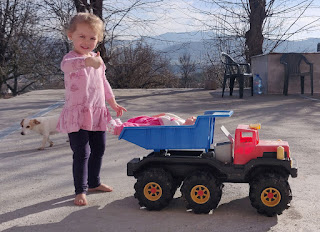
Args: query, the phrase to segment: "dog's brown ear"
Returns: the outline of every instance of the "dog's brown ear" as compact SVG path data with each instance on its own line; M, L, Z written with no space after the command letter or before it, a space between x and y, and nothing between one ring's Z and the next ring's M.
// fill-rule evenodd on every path
M24 118L23 120L22 118L22 120L20 124L22 128L23 126Z
M40 124L40 121L36 120L38 119L33 119L32 122L36 125Z

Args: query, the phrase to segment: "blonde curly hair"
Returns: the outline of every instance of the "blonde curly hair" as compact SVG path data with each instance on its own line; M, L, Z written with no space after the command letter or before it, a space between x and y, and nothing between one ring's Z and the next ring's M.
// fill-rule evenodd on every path
M84 23L89 25L98 35L98 40L100 43L103 39L104 35L104 24L102 20L97 16L91 13L79 13L72 17L72 18L69 23L66 27L66 32L68 33L72 33L76 30L76 26L79 24Z

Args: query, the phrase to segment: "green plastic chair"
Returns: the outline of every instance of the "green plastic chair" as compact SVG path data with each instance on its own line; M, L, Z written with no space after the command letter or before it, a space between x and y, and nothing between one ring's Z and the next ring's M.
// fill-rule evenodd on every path
M250 79L251 91L251 96L253 96L253 76L251 72L250 65L247 63L237 63L231 56L226 53L222 52L221 55L221 60L224 65L224 76L222 92L222 98L224 95L224 93L226 85L227 80L230 79L230 95L231 97L233 93L234 83L236 78L239 84L239 97L243 99L244 83L244 79L248 78Z
M284 86L283 93L284 95L288 95L288 91L289 81L290 77L296 76L300 76L301 92L301 94L304 94L304 80L305 76L310 76L311 86L311 95L313 95L313 64L309 62L306 58L306 57L299 53L286 53L282 55L280 59L280 63L284 65L285 71ZM301 72L301 68L300 70L302 60L306 63L309 68L306 72Z

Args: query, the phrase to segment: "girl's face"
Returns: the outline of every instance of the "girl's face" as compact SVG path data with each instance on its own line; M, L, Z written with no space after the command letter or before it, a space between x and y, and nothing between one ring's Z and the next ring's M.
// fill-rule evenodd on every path
M76 52L81 55L88 55L89 57L89 54L96 46L98 42L98 33L92 29L92 27L85 23L81 23L76 26L76 30L72 33L68 33L68 37L73 43L75 53Z

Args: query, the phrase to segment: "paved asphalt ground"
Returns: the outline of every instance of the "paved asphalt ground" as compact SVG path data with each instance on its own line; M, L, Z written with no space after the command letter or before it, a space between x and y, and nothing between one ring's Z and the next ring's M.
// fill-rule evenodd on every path
M54 142L54 146L41 151L37 150L41 142L41 137L36 134L20 135L19 124L22 118L43 114L50 115L60 113L63 102L64 90L53 90L35 91L9 99L0 99L0 231L117 231L126 232L163 231L172 232L217 231L221 232L246 231L286 231L320 231L319 195L320 191L320 143L319 132L320 110L320 97L318 92L314 97L297 95L266 95L250 97L247 91L243 99L239 99L237 95L232 97L228 96L221 98L220 92L200 89L171 89L139 90L115 90L118 102L127 108L128 112L122 117L123 121L131 117L145 114L149 115L164 112L172 112L184 117L201 114L206 110L234 110L234 115L230 118L220 118L216 119L215 142L228 141L218 129L223 124L233 135L237 124L261 122L260 139L280 139L289 141L291 152L299 163L298 178L289 178L293 196L291 207L280 216L270 217L259 215L251 205L248 196L249 189L248 184L225 184L221 200L217 208L212 214L198 215L186 211L179 191L169 206L161 211L149 211L139 208L137 200L133 197L135 178L126 176L126 165L132 158L147 155L149 151L118 138L109 134L101 174L103 182L114 187L114 191L110 193L88 194L89 205L84 207L73 206L72 154L65 134L59 134L51 137Z

